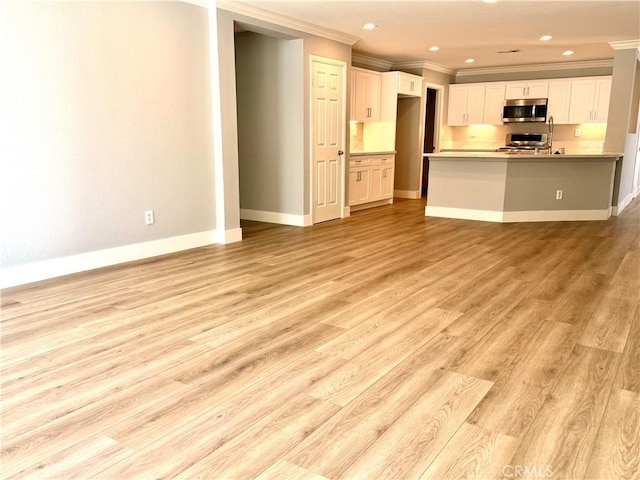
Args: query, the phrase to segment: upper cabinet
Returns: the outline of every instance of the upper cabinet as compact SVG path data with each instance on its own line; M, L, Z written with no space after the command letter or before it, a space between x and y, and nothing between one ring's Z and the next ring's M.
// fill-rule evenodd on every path
M374 122L379 120L380 116L381 76L379 73L353 67L351 74L352 87L351 110L351 120L363 122Z
M569 124L570 99L572 83L571 79L560 79L558 80L550 80L548 84L548 107L547 118L552 116L554 120L554 124Z
M447 124L451 126L463 126L483 123L484 117L484 108L485 84L460 84L449 86L448 120Z
M394 72L397 76L397 94L400 96L407 96L422 97L422 77L401 72Z
M461 84L449 86L449 98L448 119L447 124L450 126L464 126L474 124L486 124L501 125L505 91L505 83L488 83L486 84Z
M611 88L611 77L589 77L574 80L572 84L570 103L570 123L606 123L607 121Z
M509 82L508 81L506 88L505 99L515 99L538 98L547 98L548 96L549 81L544 81Z

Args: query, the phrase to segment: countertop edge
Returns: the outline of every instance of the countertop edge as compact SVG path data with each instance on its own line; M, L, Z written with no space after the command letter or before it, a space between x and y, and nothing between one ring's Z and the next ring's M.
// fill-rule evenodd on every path
M447 153L430 154L426 155L430 160L451 161L457 161L464 160L468 161L507 162L520 162L524 161L547 162L575 162L579 161L588 162L617 162L623 155L619 153L585 154L572 154L552 155L546 154L542 155L538 155L495 153L474 153L476 154L447 152Z

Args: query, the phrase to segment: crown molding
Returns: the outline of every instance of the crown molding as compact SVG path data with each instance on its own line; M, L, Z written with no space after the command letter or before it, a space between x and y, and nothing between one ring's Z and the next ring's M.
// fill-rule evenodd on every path
M456 70L455 70L443 65L427 61L412 61L410 62L402 62L394 63L393 66L394 69L418 69L422 68L450 75L456 75Z
M388 71L392 68L393 62L388 61L364 55L356 53L352 53L352 64L354 63Z
M609 44L614 50L631 49L637 48L640 49L640 39L637 39L633 40L619 41L613 42L609 42Z
M294 30L350 45L354 44L361 38L352 35L325 28L309 23L289 17L281 15L239 2L231 0L217 0L216 4L218 8L231 12L271 23Z
M544 71L555 71L591 68L613 68L613 59L605 59L599 60L575 62L550 63L544 64L517 65L497 67L490 67L458 70L455 76L460 77L475 75L502 74L509 73L535 72Z

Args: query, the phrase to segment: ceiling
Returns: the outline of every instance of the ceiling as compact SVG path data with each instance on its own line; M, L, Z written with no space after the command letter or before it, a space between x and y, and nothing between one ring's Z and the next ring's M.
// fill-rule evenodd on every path
M398 64L413 62L427 62L455 71L472 68L601 60L614 58L614 51L608 42L632 41L640 39L640 0L611 1L581 0L499 0L495 3L463 0L363 1L339 0L240 0L233 3L266 11L359 38L353 46L354 53ZM367 22L376 23L377 29L366 31L360 27ZM552 39L545 42L538 39L543 35L552 35ZM573 56L562 56L565 50L574 50ZM434 45L441 48L434 53L428 49ZM475 58L475 63L465 63L466 58Z

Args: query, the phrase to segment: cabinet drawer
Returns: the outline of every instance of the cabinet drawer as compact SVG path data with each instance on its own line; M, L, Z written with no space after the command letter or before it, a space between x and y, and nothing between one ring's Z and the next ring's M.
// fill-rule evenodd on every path
M394 163L394 155L375 155L371 157L371 165L390 165Z
M371 157L367 156L364 156L360 157L354 157L350 158L349 164L350 168L362 166L367 166L371 164Z

